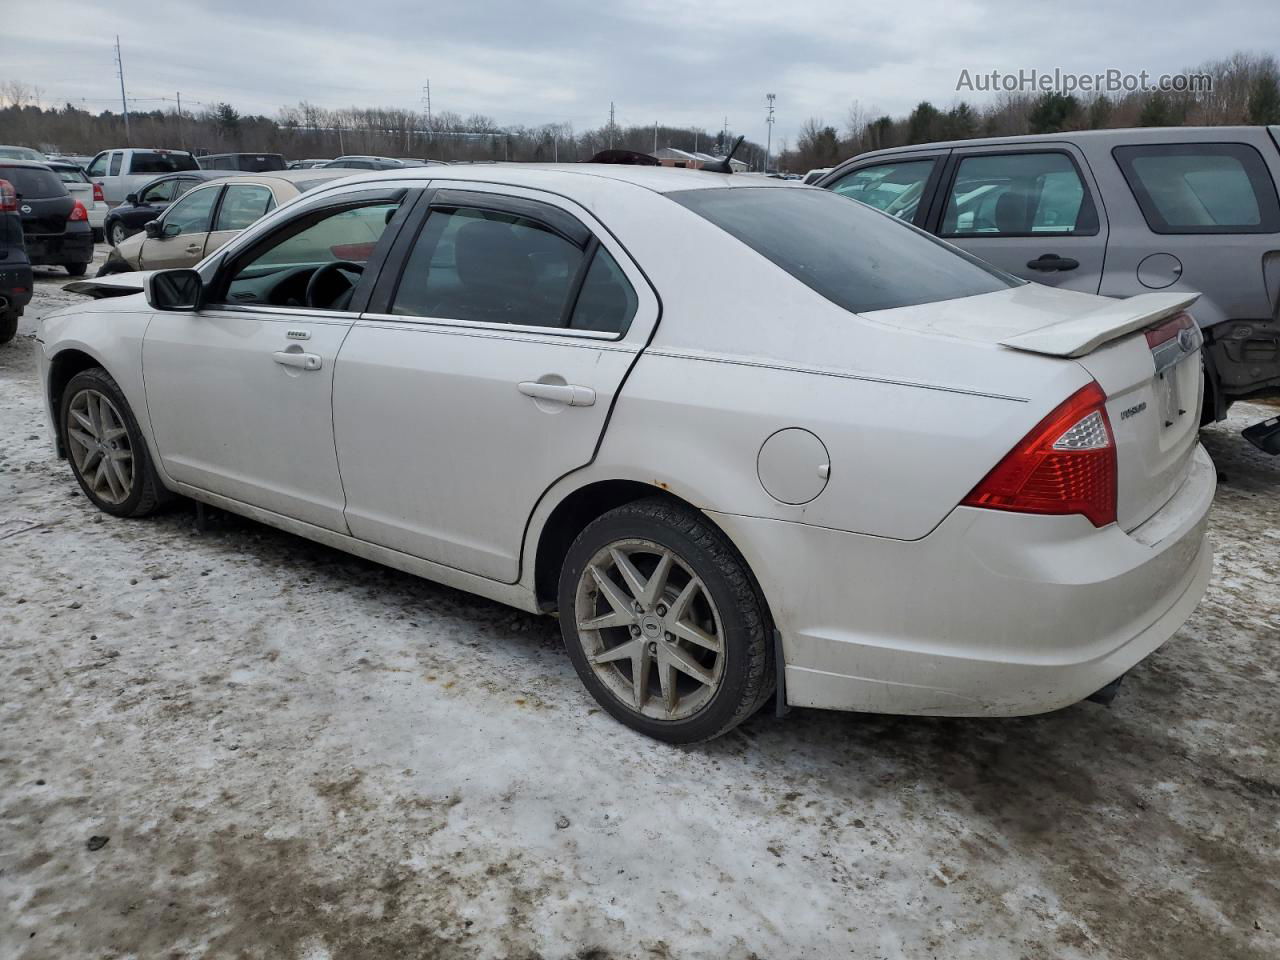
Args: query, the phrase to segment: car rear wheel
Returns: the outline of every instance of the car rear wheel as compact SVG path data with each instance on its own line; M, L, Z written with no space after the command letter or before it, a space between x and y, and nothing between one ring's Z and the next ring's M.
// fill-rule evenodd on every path
M66 449L75 476L86 496L100 509L115 516L138 517L152 513L170 497L155 473L144 438L120 388L104 369L91 368L75 375L64 390L60 406L60 421Z
M88 264L84 263L69 263L64 265L69 275L73 277L81 277L85 275Z
M13 339L16 334L19 317L19 311L15 308L8 308L0 312L0 344L6 343Z
M589 524L571 546L560 575L559 600L561 630L569 655L583 683L604 709L621 722L652 737L674 743L693 743L720 736L753 714L771 694L775 680L770 621L759 591L740 557L722 533L694 509L668 499L650 499L618 507Z
M116 221L111 224L108 233L109 242L114 246L118 246L124 242L127 238L127 233L122 223Z

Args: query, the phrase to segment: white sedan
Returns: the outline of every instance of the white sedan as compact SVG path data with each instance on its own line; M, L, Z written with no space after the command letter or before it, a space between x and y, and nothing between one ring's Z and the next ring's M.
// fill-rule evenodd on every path
M1022 282L859 203L823 190L700 171L586 165L430 168L375 173L322 185L271 213L194 269L114 276L72 286L123 295L82 303L41 322L41 369L57 443L91 502L116 517L145 516L179 494L527 611L557 612L570 658L591 695L621 722L668 742L695 742L729 731L777 693L777 704L910 714L1014 716L1053 710L1097 693L1171 637L1202 597L1212 566L1205 525L1217 474L1197 440L1201 340L1183 295L1151 294L1121 302Z

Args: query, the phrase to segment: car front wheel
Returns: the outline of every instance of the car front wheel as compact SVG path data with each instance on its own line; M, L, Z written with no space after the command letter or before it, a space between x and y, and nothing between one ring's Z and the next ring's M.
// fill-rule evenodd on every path
M759 591L740 557L722 533L693 508L660 498L634 502L610 511L587 526L571 546L560 575L559 602L561 630L569 655L583 683L604 709L621 722L652 737L674 743L694 743L719 736L751 716L770 696L775 682L770 620Z
M144 438L120 388L104 369L92 368L74 375L64 390L60 406L60 421L66 449L75 476L86 496L103 512L122 517L140 517L154 512L168 497L155 472Z
M85 275L88 263L70 263L65 265L68 274L73 277L81 277Z

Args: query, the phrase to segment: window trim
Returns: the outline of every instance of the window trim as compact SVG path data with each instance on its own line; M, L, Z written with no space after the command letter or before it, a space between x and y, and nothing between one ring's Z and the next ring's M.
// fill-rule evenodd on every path
M1111 153L1150 231L1155 234L1192 236L1203 235L1270 234L1280 232L1280 197L1266 161L1254 145L1237 141L1195 141L1116 145ZM1237 225L1172 226L1164 218L1132 164L1138 150L1154 156L1171 156L1203 154L1235 157L1241 164L1258 204L1260 222L1257 226Z
M375 286L381 279L391 251L399 240L405 223L421 201L421 194L412 187L381 187L317 197L315 202L293 211L292 216L219 259L213 276L206 286L206 297L202 308L288 315L348 317L364 313ZM286 307L270 304L243 304L226 302L225 295L231 279L240 266L287 231L290 236L308 228L312 217L353 208L397 201L401 204L379 239L348 305L344 311L305 307ZM246 229L251 230L258 222Z
M934 234L944 240L1035 239L1049 239L1098 236L1101 232L1101 218L1090 185L1079 162L1071 151L1059 146L1048 146L1037 148L1007 149L970 149L958 148L953 154L944 187L940 192ZM1057 154L1067 157L1083 189L1083 196L1076 226L1073 230L1061 232L975 233L943 233L943 225L960 169L965 159L1030 155ZM1087 214L1088 228L1080 229L1080 222Z

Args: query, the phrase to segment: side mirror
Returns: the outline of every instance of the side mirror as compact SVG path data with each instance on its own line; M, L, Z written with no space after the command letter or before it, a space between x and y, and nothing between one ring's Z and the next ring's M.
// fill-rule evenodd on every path
M162 225L160 221L156 220L148 221L144 226L144 233L148 238L157 239L162 236Z
M132 205L137 205L138 201L138 195L135 193L128 193L125 199L125 203Z
M203 288L201 275L193 269L170 269L149 274L144 285L145 296L152 309L167 311L194 311L202 305Z

